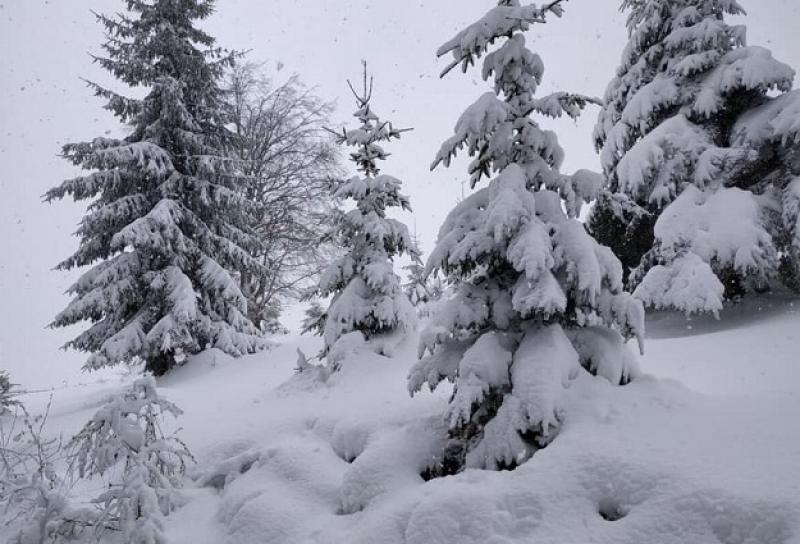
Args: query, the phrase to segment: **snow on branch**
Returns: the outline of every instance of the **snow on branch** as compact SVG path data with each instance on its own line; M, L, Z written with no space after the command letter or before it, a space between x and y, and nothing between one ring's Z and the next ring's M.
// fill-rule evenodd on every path
M460 64L464 73L479 58L485 53L487 49L496 39L508 36L515 32L528 30L531 24L545 22L547 13L551 13L559 17L564 13L561 4L566 0L556 0L538 9L534 4L521 7L510 3L497 6L486 13L483 17L460 32L437 50L437 56L442 57L450 52L454 58L443 70L439 76L443 77Z
M487 135L491 134L500 126L505 123L509 115L508 106L492 92L487 92L464 111L457 121L455 128L455 134L443 143L430 168L434 169L441 163L448 167L458 151L466 145L470 155L475 154L486 142Z

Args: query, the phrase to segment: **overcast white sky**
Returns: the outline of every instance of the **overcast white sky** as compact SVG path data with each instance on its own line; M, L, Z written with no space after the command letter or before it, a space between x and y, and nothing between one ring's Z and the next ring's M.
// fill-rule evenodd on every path
M30 386L75 378L84 356L57 350L76 330L45 330L47 324L68 300L62 293L76 276L50 269L74 250L78 242L72 235L83 208L68 201L49 205L40 203L42 193L77 172L57 156L63 142L91 139L105 133L118 134L120 129L83 84L81 77L108 83L107 76L92 64L88 52L99 53L103 33L90 11L110 12L122 9L123 0L0 0L0 265L0 367L12 370L15 380ZM490 0L220 0L216 14L205 25L223 47L250 51L251 59L285 65L281 74L296 72L324 98L338 100L337 124L348 121L352 105L344 79L359 77L360 59L366 59L375 75L374 109L399 126L416 128L390 149L393 155L383 170L403 180L416 213L404 217L413 229L415 222L426 252L430 250L440 224L460 193L464 164L430 173L427 169L441 141L448 137L459 112L488 88L472 72L468 77L454 71L444 82L437 77L443 63L434 54L440 44L495 4ZM564 18L532 29L527 43L543 57L546 69L543 92L559 89L601 95L619 60L627 36L617 0L569 0ZM777 59L800 68L800 0L741 0L750 13L745 19L750 44L770 47ZM599 168L590 137L597 111L588 111L581 122L545 123L557 129L567 153L564 171Z

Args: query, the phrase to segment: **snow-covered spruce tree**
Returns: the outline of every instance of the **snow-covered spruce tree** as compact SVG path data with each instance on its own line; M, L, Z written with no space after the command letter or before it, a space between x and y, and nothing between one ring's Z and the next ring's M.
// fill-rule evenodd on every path
M407 281L403 284L403 288L409 300L414 307L419 318L425 318L429 317L444 294L444 284L441 277L437 274L429 274L422 260L418 257L413 259L410 263L402 268L407 272ZM421 255L419 243L415 235L413 239L418 255Z
M543 23L548 14L561 15L560 1L540 8L513 0L501 0L497 6L442 46L437 54L453 53L454 60L442 75L460 63L465 70L483 56L483 77L493 78L494 88L466 110L456 124L455 135L445 142L432 165L447 164L464 146L474 159L469 168L473 185L494 175L489 184L464 199L449 215L439 233L438 242L428 261L428 270L441 270L455 289L455 295L443 304L420 339L420 360L410 371L408 387L413 395L426 383L432 389L446 379L456 384L447 415L450 441L439 463L430 469L430 475L452 474L466 467L495 469L516 467L554 438L564 417L566 386L580 372L591 371L617 385L629 382L636 365L623 340L635 336L642 345L643 306L623 291L621 265L609 249L595 242L576 218L581 202L595 198L599 176L583 172L570 176L559 173L563 155L555 134L542 129L531 115L576 117L587 98L562 92L538 98L534 95L543 75L543 60L526 47L524 33L533 23Z
M311 333L320 335L323 334L326 318L326 309L324 308L319 300L311 300L309 306L304 313L305 316L301 324L301 334L309 334Z
M403 286L404 291L411 304L415 307L425 304L430 299L431 293L429 287L428 277L425 271L425 267L420 256L421 252L418 238L415 234L412 238L412 242L414 250L411 262L402 268L407 272L407 281Z
M111 476L107 490L94 501L102 508L101 519L104 525L113 527L122 532L124 543L166 543L163 531L163 518L176 508L176 488L180 487L187 461L192 457L184 442L174 436L166 436L159 425L167 414L176 417L183 413L179 408L159 395L153 377L146 377L137 380L130 388L107 402L71 441L75 450L73 467L81 478Z
M411 304L416 308L423 306L435 296L432 292L431 281L425 272L425 267L423 263L419 261L413 261L402 268L407 271L407 281L403 286L404 291Z
M779 277L783 284L796 292L800 292L800 90L794 90L768 99L760 106L750 109L739 117L732 130L732 145L754 149L758 152L758 159L748 164L746 170L740 173L738 187L747 188L762 196L766 211L766 229L770 234L779 256Z
M727 24L724 17L744 13L736 0L624 0L622 9L629 9L628 26L630 38L616 76L606 90L605 103L595 129L595 144L600 151L607 182L589 220L590 231L600 242L611 246L628 270L638 267L630 278L633 286L643 283L637 293L648 305L677 307L687 311L718 311L723 299L764 288L777 271L778 260L768 223L771 215L753 181L755 171L764 170L760 150L732 139L734 126L742 114L766 101L768 91L790 89L794 73L789 67L774 60L767 49L745 46L745 28Z
M235 357L264 347L264 341L247 316L246 302L236 278L245 272L260 273L261 264L251 257L259 240L250 229L252 206L242 193L225 159L228 137L219 81L224 69L233 58L214 47L214 39L193 25L213 12L212 0L127 0L128 13L114 18L99 15L109 37L103 46L107 56L94 59L126 85L150 89L144 99L131 99L92 83L96 94L108 100L106 107L131 129L123 140L100 137L92 141L65 145L63 154L71 163L93 172L66 181L46 194L47 201L67 196L92 202L77 232L81 243L76 253L58 265L61 270L92 265L68 291L75 297L51 324L58 327L89 320L93 325L66 345L91 354L83 368L91 370L144 358L147 369L160 376L188 354L213 346Z
M401 193L401 181L391 176L379 173L378 161L385 160L389 155L379 144L400 138L402 131L379 119L371 107L373 84L368 78L365 65L363 90L360 94L350 85L359 108L354 115L360 122L359 128L336 133L338 144L354 147L350 157L362 175L353 177L334 186L334 198L341 201L351 199L356 206L337 219L334 236L347 252L331 264L322 274L316 295L323 297L333 296L326 314L323 336L325 345L323 353L327 353L341 336L358 331L368 340L377 335L412 327L416 319L414 311L400 284L400 279L394 272L392 259L397 256L413 252L413 244L407 228L402 222L386 216L386 209L396 207L410 211L409 199Z

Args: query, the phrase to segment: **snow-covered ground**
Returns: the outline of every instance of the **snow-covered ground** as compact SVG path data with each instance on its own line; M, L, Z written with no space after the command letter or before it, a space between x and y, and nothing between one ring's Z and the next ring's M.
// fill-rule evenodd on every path
M515 543L659 543L800 544L800 395L797 374L800 358L800 301L773 294L724 311L720 321L661 313L649 317L647 351L641 362L646 375L622 389L585 375L574 382L569 393L569 416L557 440L513 472L466 471L458 475L426 482L418 475L439 449L448 390L408 397L404 378L415 359L415 339L408 340L391 359L363 350L347 359L340 374L323 385L310 374L294 375L298 347L312 355L321 345L316 338L285 336L273 350L235 361L220 353L204 353L160 383L161 392L186 412L178 423L197 460L185 490L186 504L168 518L168 535L178 544L318 543L502 544ZM76 431L109 394L132 378L107 374L102 381L56 390L48 425L50 433ZM25 399L33 411L42 410L47 394L31 394Z

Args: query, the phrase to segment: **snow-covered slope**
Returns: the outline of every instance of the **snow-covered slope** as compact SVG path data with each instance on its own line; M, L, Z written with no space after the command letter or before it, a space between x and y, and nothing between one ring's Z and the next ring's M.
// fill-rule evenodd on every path
M642 364L645 371L656 376L679 380L692 390L702 393L725 395L748 395L769 396L775 392L800 395L800 300L783 294L761 296L725 309L719 321L709 317L686 319L681 313L654 313L649 318L647 352Z
M657 314L650 318L647 352L641 363L647 375L620 389L584 374L569 391L569 417L557 439L514 472L465 471L457 476L425 481L418 475L439 449L448 390L409 398L404 377L414 361L414 339L399 347L392 359L363 349L347 358L340 373L323 385L311 373L293 374L298 346L311 355L321 346L317 339L288 336L272 351L235 361L218 352L205 353L160 383L162 393L186 411L179 424L198 461L185 491L187 504L168 518L168 532L174 542L199 544L384 543L432 544L447 543L661 543L788 544L800 542L800 396L797 385L800 339L800 302L776 295L724 310L721 321L705 318L686 321L681 315ZM81 425L104 396L122 385L113 380L55 392L49 430L71 433ZM27 399L35 412L44 400L40 394Z

